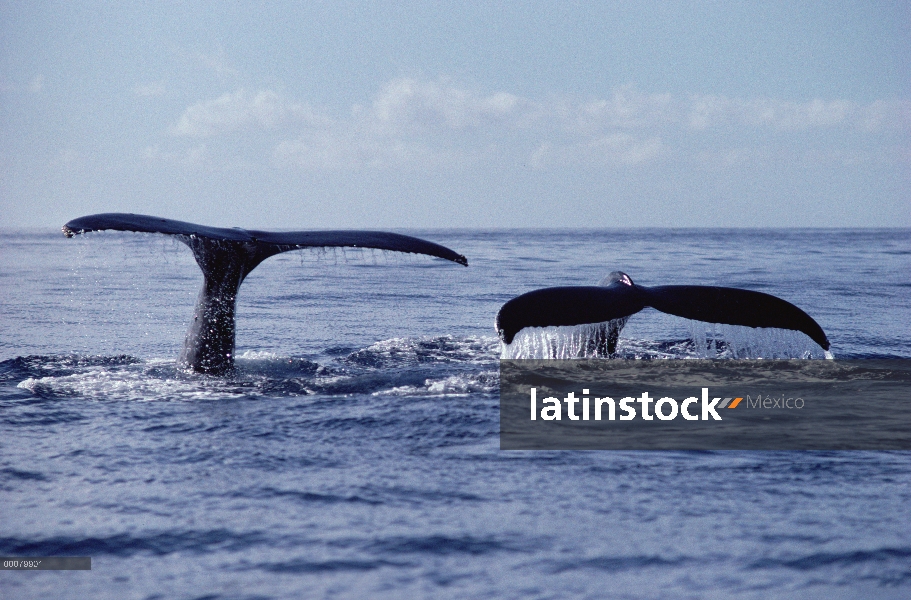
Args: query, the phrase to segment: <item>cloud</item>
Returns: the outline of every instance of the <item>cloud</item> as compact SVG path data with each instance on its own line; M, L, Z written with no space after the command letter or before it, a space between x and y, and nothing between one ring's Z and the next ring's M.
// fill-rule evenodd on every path
M721 126L744 125L755 127L766 126L781 130L800 130L812 128L825 128L845 124L856 110L856 106L850 102L838 100L828 102L818 99L803 103L785 102L767 98L751 99L732 99L722 96L699 96L691 98L687 119L688 125L695 130Z
M536 109L534 105L514 95L503 92L485 96L454 86L443 81L423 82L412 79L396 79L385 85L369 107L357 106L352 109L350 119L308 124L301 128L297 138L280 141L276 146L273 156L276 163L310 169L372 168L413 165L434 166L455 166L479 160L483 150L477 146L478 135L521 127Z
M299 122L322 124L327 120L319 116L308 106L287 101L276 93L268 90L251 95L242 90L232 93L228 93L214 100L198 103L187 108L172 129L172 134L178 136L201 137L210 137L245 129L270 129L285 124Z
M488 96L480 95L441 81L425 82L404 78L389 82L373 102L373 115L379 123L409 130L443 129L460 130L484 127L515 126L536 109L534 103L503 91Z
M866 131L873 132L885 129L911 131L911 101L897 100L886 101L880 100L860 108L857 112L859 127Z
M843 100L829 100L815 99L804 102L783 101L769 98L735 99L719 96L706 95L692 97L686 110L686 123L691 129L700 130L704 129L743 126L758 128L766 127L783 131L844 128L869 132L875 132L890 129L911 129L911 102L902 100L878 101L865 105Z
M243 134L252 143L243 145L276 167L315 170L334 170L412 166L433 167L457 167L487 161L504 161L543 170L568 166L630 168L675 156L705 161L709 156L724 157L721 163L732 164L754 155L755 131L765 129L783 133L811 130L838 130L843 135L866 135L893 129L911 130L911 103L904 101L880 101L865 105L838 99L799 102L762 98L732 98L720 95L676 96L664 93L644 93L632 86L617 87L606 98L534 100L504 91L482 93L443 79L431 81L403 78L389 81L367 105L354 105L345 117L329 118L329 112L290 100L268 89L252 93L241 90L189 106L170 130L175 137L214 138L207 148L209 157L217 156L218 137ZM805 138L784 139L783 144L805 144Z
M192 53L191 60L204 69L211 71L223 80L228 80L237 79L240 74L238 70L230 65L225 57L225 51L221 49L214 53L198 52Z
M606 129L632 129L653 127L675 122L679 119L680 108L671 94L643 94L630 85L616 88L608 99L593 100L582 104L563 107L560 111L569 122L573 123L582 131L602 131Z

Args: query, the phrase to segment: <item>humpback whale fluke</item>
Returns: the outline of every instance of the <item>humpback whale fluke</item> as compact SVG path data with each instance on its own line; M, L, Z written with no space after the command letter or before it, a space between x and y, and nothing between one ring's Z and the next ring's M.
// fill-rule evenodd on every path
M509 345L517 333L527 327L568 326L614 321L599 332L597 343L602 350L599 354L612 354L615 350L619 332L628 317L647 307L652 307L662 312L689 319L725 324L767 328L782 328L803 332L826 351L830 348L829 342L820 326L805 311L782 299L765 293L735 288L679 285L648 287L636 285L626 273L613 272L598 286L556 287L535 290L511 299L502 306L496 318L496 327L500 338Z
M244 278L265 259L282 252L309 247L359 247L428 255L452 261L467 266L465 257L441 245L407 235L376 231L345 230L280 232L219 228L150 216L122 213L104 213L77 218L63 226L63 233L68 237L87 232L106 230L168 234L173 235L191 249L204 277L203 285L200 291L178 364L194 371L217 375L232 371L234 362L236 297Z

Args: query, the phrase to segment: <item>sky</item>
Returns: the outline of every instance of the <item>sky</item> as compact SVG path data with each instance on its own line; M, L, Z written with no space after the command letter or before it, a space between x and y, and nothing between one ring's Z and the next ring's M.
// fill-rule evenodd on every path
M902 1L712 2L324 2L0 2L0 227L58 227L74 217L101 212L136 212L212 225L257 228L665 227L812 227L911 226L911 4Z

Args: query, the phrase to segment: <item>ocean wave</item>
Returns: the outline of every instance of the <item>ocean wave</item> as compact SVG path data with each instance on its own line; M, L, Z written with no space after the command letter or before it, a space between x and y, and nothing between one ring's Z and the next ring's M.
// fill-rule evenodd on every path
M497 340L492 337L466 337L441 336L430 338L395 338L381 341L361 350L350 353L342 362L373 367L387 367L420 364L457 363L478 363L489 362L496 356Z
M10 556L106 556L128 557L141 554L161 556L177 552L196 554L224 551L242 551L258 546L275 544L275 537L259 531L242 532L225 529L209 529L205 530L179 530L155 531L137 534L124 533L107 536L54 536L36 540L13 537L0 537L0 552Z
M22 356L0 362L0 384L8 382L19 381L29 378L69 375L90 367L115 367L142 363L141 359L127 355L104 356L68 354L66 355L34 355Z
M413 385L399 386L374 392L374 396L467 396L478 393L485 394L496 393L499 389L499 373L495 371L485 371L477 373L464 373L438 378L425 379L422 385Z
M14 384L16 389L29 392L34 397L53 400L82 399L141 402L218 400L253 396L266 397L367 394L414 395L463 395L475 392L492 393L497 389L497 376L493 371L476 372L479 365L494 365L494 338L459 338L445 336L434 338L392 338L347 353L322 364L307 358L260 351L245 351L236 357L235 370L224 378L185 372L171 359L140 359L129 356L28 356L0 362L0 383Z

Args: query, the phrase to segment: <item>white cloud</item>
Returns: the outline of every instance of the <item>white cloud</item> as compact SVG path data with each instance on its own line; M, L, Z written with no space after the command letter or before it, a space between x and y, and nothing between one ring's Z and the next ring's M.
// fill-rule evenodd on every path
M240 74L238 70L228 64L224 50L221 49L214 53L196 52L192 54L192 60L203 68L209 70L224 80L236 79Z
M858 124L865 131L873 132L886 129L911 130L911 101L894 100L890 101L879 100L858 109Z
M770 126L778 129L795 130L814 128L824 128L842 124L855 109L853 103L837 100L828 103L818 99L803 103L785 102L772 99L740 100L728 103L734 117L744 124L759 126Z
M522 125L534 106L512 94L498 93L487 96L479 95L443 82L423 82L411 79L396 79L384 87L369 108L357 106L352 109L350 119L310 124L300 128L298 137L281 141L275 147L273 158L278 165L291 165L308 169L335 169L416 165L452 166L476 160L483 150L478 147L476 134L482 131L499 131Z
M769 98L735 99L719 96L706 95L691 97L687 111L686 123L691 129L700 130L712 127L733 127L745 125L751 127L768 127L779 130L829 129L842 126L861 130L872 131L883 126L892 127L908 127L911 123L911 117L902 119L901 115L903 110L909 115L908 103L893 103L875 102L866 106L843 100L826 101L821 99L815 99L805 102L789 102Z
M576 101L564 99L533 100L503 91L488 94L476 92L445 80L427 81L406 78L393 80L383 87L369 105L355 105L347 117L333 119L305 104L293 102L268 89L251 94L241 90L188 107L170 131L177 137L212 138L240 131L250 136L250 149L277 166L328 170L414 166L433 167L475 164L481 161L507 160L541 169L571 165L622 168L645 164L669 156L688 156L704 162L707 150L726 164L738 163L751 154L750 141L756 130L765 128L780 132L837 129L862 135L890 128L911 129L911 103L893 100L861 105L843 100L784 101L767 98L733 98L717 95L678 97L668 94L646 94L629 85L615 89L607 98ZM219 145L214 139L207 149L208 157L216 156ZM267 158L262 156L263 147L272 152Z
M232 93L228 93L214 100L198 103L186 109L172 130L174 136L209 137L248 128L270 129L283 124L298 122L322 124L328 120L320 117L308 106L287 101L273 91L265 90L251 95L242 90Z
M680 108L670 94L642 94L632 86L623 86L615 89L609 99L596 100L562 109L566 116L576 122L582 131L601 130L612 128L631 129L657 126L677 121Z
M482 127L514 124L533 109L533 104L510 93L499 92L489 96L482 96L443 82L422 82L412 79L398 79L387 84L373 103L373 114L379 122L386 125L408 129L425 129L444 128L456 130Z
M690 128L700 130L705 129L722 121L727 122L731 111L731 101L723 96L704 95L692 98L690 104L687 117L687 123Z

